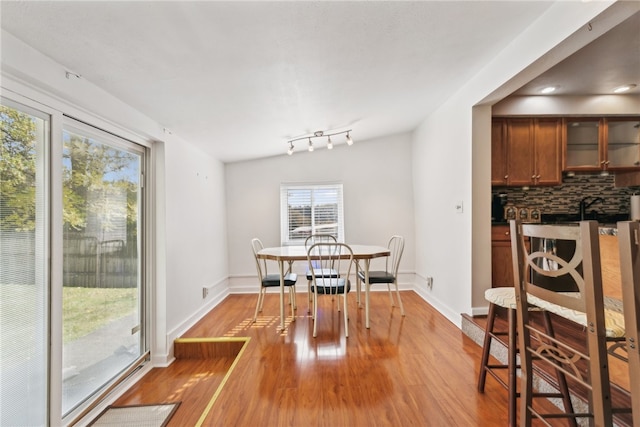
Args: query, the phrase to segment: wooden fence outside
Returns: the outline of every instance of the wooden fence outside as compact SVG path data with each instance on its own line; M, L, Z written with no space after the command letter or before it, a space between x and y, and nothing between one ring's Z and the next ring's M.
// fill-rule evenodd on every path
M66 235L64 241L65 247L63 261L63 280L64 286L80 287L123 288L138 287L138 270L137 247L133 245L128 245L122 240L115 240L99 241L94 237L90 237L78 235ZM135 242L135 238L127 240Z

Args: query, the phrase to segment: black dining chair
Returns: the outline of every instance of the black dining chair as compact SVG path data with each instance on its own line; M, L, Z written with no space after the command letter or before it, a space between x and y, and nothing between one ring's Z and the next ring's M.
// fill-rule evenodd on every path
M258 259L257 254L264 247L259 238L254 238L251 242L252 249L254 256L260 285L258 299L253 321L256 322L258 313L262 311L265 294L268 288L280 288L280 273L269 274L267 270L267 259ZM288 288L289 292L289 297L291 308L292 320L295 320L296 299L295 286L297 279L297 274L293 273L289 270L284 277L284 286Z
M389 294L391 306L395 306L393 295L391 289L391 285L394 285L402 317L405 313L400 295L398 285L398 271L404 248L404 238L398 235L394 235L390 239L387 246L390 251L390 256L387 257L385 263L385 270L375 270L369 272L369 282L365 283L365 271L358 271L358 278L366 287L365 292L369 292L371 285L380 284L386 284Z
M349 280L349 276L353 262L353 253L351 247L345 244L332 242L330 243L317 243L309 247L307 253L308 265L312 275L311 290L313 297L313 305L314 309L313 316L314 325L313 332L313 338L317 337L318 311L318 295L327 295L336 296L338 300L337 305L340 312L340 296L342 296L343 303L344 319L345 337L348 337L348 304L347 295L351 288L351 284ZM331 275L324 274L328 271L335 271L340 272L345 271L345 274Z
M308 251L309 247L317 243L337 243L337 239L333 234L318 233L308 236L305 240L305 250ZM313 268L317 271L315 271L316 276L339 277L339 272L333 269L326 271L321 270L319 267L318 262L314 262ZM311 302L313 297L311 290L311 285L313 278L311 267L308 267L306 273L308 288L308 301ZM311 309L309 305L308 313L311 313Z

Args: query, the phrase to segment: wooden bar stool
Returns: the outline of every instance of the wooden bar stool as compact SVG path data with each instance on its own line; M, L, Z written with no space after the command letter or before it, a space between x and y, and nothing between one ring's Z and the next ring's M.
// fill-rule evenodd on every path
M514 287L498 287L485 290L485 299L490 303L487 318L481 363L478 382L478 391L483 394L487 375L489 374L508 391L508 426L517 427L517 398L521 396L517 389L517 371L520 367L517 363L518 348L517 343L517 323L516 310L517 304ZM565 376L561 372L557 372L559 393L536 393L536 397L562 398L566 412L572 413L573 409ZM489 359L492 340L507 336L507 364L490 364ZM507 312L507 330L496 330L495 321L498 316L498 307L506 308ZM550 317L547 312L542 312L545 326L548 334L553 334ZM507 382L496 372L500 370L507 370ZM569 423L575 427L577 422L573 418ZM536 310L533 306L531 310Z
M514 274L518 279L516 285L519 348L521 349L521 427L531 426L533 419L568 417L572 419L579 417L586 419L589 425L613 426L613 412L619 412L629 408L612 408L607 342L615 342L626 336L623 315L606 307L603 294L598 228L596 221L583 221L576 225L552 225L524 224L518 221L511 221L511 235L514 254ZM563 373L588 391L588 409L586 413L549 413L533 405L533 367L534 361L537 366L548 365ZM573 343L566 340L559 340L531 321L528 308L532 305L566 319L585 329L584 343ZM550 283L562 281L570 277L575 282L576 292L557 291ZM561 257L549 248L562 244L573 248L572 252ZM548 243L539 248L525 243L534 240L542 240Z
M630 381L631 405L633 427L640 427L640 381L637 380L640 376L640 312L640 222L618 222L618 229L622 286L622 299L624 314L627 357Z

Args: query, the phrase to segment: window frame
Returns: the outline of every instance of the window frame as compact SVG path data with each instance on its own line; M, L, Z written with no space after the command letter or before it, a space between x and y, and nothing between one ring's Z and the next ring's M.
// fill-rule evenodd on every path
M140 157L138 184L138 218L140 222L138 226L137 257L137 314L139 338L139 354L126 366L122 367L121 371L105 381L94 391L86 394L84 398L66 407L64 397L66 391L62 382L60 387L61 415L64 421L71 420L69 424L74 424L80 418L84 416L87 408L91 409L101 404L110 389L126 380L129 374L147 362L150 354L150 331L149 302L150 288L147 276L149 265L147 254L149 243L148 236L149 218L147 210L149 196L145 184L145 178L149 164L150 150L146 145L127 137L126 133L100 126L100 122L93 122L85 121L70 115L63 114L60 129L60 159L51 159L59 164L62 173L62 159L64 155L64 133L70 132L91 139L93 143L105 145ZM60 189L65 185L64 178L60 175ZM60 299L61 307L64 302L64 298L61 294ZM60 208L64 211L64 202ZM61 276L64 280L64 268ZM61 330L64 325L61 318ZM64 233L60 236L64 240ZM63 351L65 345L61 343ZM65 286L62 280L61 287ZM60 258L63 263L65 258Z
M306 238L291 238L289 228L289 193L291 190L304 191L311 191L310 204L312 215L311 229L310 234L320 233L319 232L315 223L315 214L314 203L315 197L318 191L334 190L337 192L337 213L338 217L337 222L337 237L338 242L345 242L344 223L344 191L342 183L282 183L280 187L280 201L281 231L281 246L299 246L303 245Z

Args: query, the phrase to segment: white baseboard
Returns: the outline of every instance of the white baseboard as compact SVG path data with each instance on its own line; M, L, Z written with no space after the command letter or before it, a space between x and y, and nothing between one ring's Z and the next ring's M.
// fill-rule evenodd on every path
M156 354L151 358L155 366L168 366L174 360L173 351L173 343L175 339L180 337L192 327L210 311L226 298L230 294L229 279L225 278L216 283L208 288L209 292L206 303L198 310L180 324L167 333L166 337L168 353L163 355Z

